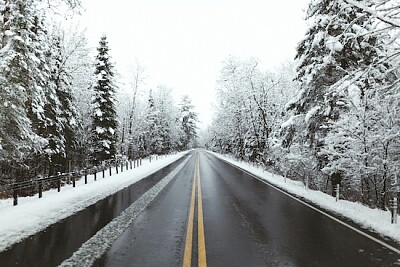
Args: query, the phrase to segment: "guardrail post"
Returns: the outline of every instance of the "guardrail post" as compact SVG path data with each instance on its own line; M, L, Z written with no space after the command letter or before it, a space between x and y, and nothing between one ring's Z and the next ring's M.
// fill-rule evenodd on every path
M391 223L393 224L397 224L397 217L398 209L397 211L398 205L398 201L397 197L399 192L399 188L400 184L398 180L398 176L397 173L394 175L393 175L390 182L391 182L392 199L389 202L389 208L391 212Z
M340 184L336 184L335 190L336 196L336 203L339 199L340 193Z
M13 204L14 206L18 205L18 192L16 188L15 187L14 185L13 194Z
M394 198L390 200L390 204L391 218L391 223L393 224L397 224L397 197L392 197Z
M97 181L97 170L98 170L97 166L94 166L93 169L94 181Z
M71 176L72 180L73 187L76 187L75 179L75 175L73 174L71 174L72 178Z
M42 181L39 181L38 184L38 192L39 190L38 194L39 192L38 197L41 198L42 198L42 194L43 188Z
M58 176L57 183L57 188L58 192L60 192L61 186L61 176Z

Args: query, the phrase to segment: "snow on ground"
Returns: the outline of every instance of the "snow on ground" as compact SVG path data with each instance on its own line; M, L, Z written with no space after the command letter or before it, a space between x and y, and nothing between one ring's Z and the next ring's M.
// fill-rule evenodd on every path
M113 168L113 174L110 178L107 171L104 179L98 174L96 183L92 175L88 176L88 184L84 185L84 179L77 180L75 189L70 185L63 186L60 193L55 189L43 192L43 197L39 199L37 194L32 197L22 197L18 198L18 206L13 206L13 199L0 200L0 252L27 237L41 231L60 220L66 218L108 196L132 184L166 166L184 156L188 152L183 152L173 155L164 156L160 159L154 160L150 163L148 159L143 160L141 166L131 170L125 170L116 174Z
M391 224L391 215L390 211L384 211L377 209L372 209L359 203L356 203L344 200L340 200L336 202L334 197L319 191L306 189L302 182L290 180L283 177L266 171L261 168L251 165L247 162L238 161L227 156L212 152L206 151L230 163L243 169L280 188L281 188L290 193L304 198L322 208L333 212L349 219L360 225L377 233L391 238L400 244L400 216L398 216L398 224Z

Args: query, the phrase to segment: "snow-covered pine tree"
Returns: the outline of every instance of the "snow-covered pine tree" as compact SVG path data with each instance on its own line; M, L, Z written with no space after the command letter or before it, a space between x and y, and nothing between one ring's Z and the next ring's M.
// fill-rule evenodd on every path
M359 32L365 36L376 40L375 45L376 54L371 55L372 64L365 68L361 68L353 72L352 76L338 87L343 91L347 92L346 100L348 113L337 121L331 123L326 142L321 154L329 159L324 171L328 173L338 170L342 172L345 186L351 193L352 198L374 207L384 209L387 204L387 195L390 191L390 181L399 171L397 165L400 144L399 123L398 117L399 111L399 95L400 89L398 82L400 75L398 70L399 54L400 48L398 43L393 41L400 29L393 30L393 25L387 25L373 14L364 10L373 8L357 2L351 1L361 8L365 14L372 15L371 21L374 31L367 28L360 28ZM387 1L385 9L397 10L394 1ZM372 4L379 5L374 0ZM395 5L390 8L388 4Z
M297 125L286 123L287 138L293 138L296 127L300 128L301 123L306 126L303 135L308 142L307 143L316 155L324 143L324 138L329 130L330 121L338 120L340 113L347 111L346 100L346 91L340 86L344 81L352 79L356 71L368 69L378 56L380 51L377 47L377 37L366 33L372 30L372 18L359 9L349 5L343 1L313 0L309 6L307 17L312 23L304 38L299 44L296 57L299 61L296 80L300 82L300 90L296 98L289 102L287 106L289 110L294 110L296 119L291 118L291 122L298 121ZM325 165L325 160L320 158L320 164ZM283 140L289 144L291 140Z
M146 150L148 155L161 153L163 146L162 126L161 124L160 113L156 105L152 90L150 90L149 95L148 102L148 106L146 118L146 128L144 137L146 141Z
M116 152L116 130L118 125L115 104L115 97L116 87L114 81L114 67L110 58L107 38L104 34L101 38L97 52L95 67L95 74L97 78L94 88L93 110L92 119L92 129L93 157L93 162L99 162L115 158Z
M330 1L322 0L311 1L308 12L308 17L313 22L304 39L298 47L299 66L297 70L297 79L300 83L300 91L296 98L286 105L296 113L284 126L287 134L284 142L291 143L295 135L303 138L299 143L304 142L303 151L312 152L312 159L317 159L319 169L323 169L327 174L340 173L348 189L356 184L360 187L356 190L364 197L363 202L370 204L371 194L386 194L381 189L385 187L388 172L375 172L380 168L384 170L384 163L379 168L376 163L379 157L382 163L386 161L384 153L372 153L378 146L373 140L377 133L372 132L377 121L382 119L373 115L378 113L374 104L387 96L385 92L392 90L396 76L396 69L390 59L396 54L392 52L390 33L377 23L378 19L374 15L355 5L350 4L343 0ZM362 7L367 7L373 4L372 0L362 2ZM363 166L361 173L356 166ZM381 202L380 197L376 197L377 201ZM358 164L348 164L352 162L358 162ZM376 185L384 185L380 189Z
M174 100L172 94L172 89L161 86L159 86L157 91L156 99L156 103L159 109L161 129L162 141L163 144L161 152L163 154L169 153L171 151L178 148L179 136L180 131L179 118L179 112L178 108L174 104Z
M30 0L8 0L3 3L1 12L2 18L1 42L2 46L0 52L0 100L2 107L0 110L0 136L1 156L8 161L13 161L21 164L24 159L32 153L40 152L44 145L48 144L47 140L39 136L32 128L31 118L35 117L38 122L46 122L45 113L46 95L43 86L39 80L44 80L46 75L42 68L44 63L40 57L40 53L37 49L40 45L38 44L37 33L35 30L35 19L36 13L34 1Z
M197 137L197 128L198 128L196 124L198 121L197 113L194 111L194 107L191 102L191 100L188 95L184 95L181 100L180 107L181 126L182 130L182 135L180 139L180 149L183 150L189 149L194 142Z
M44 107L43 118L37 117L34 112L30 112L33 129L38 135L46 139L48 143L41 152L36 155L32 160L32 164L37 165L38 161L38 156L43 155L42 163L49 167L41 171L51 175L60 171L63 164L61 159L65 157L65 145L64 128L60 117L62 110L60 100L56 91L57 89L56 84L53 78L52 71L53 59L55 55L52 51L52 44L48 42L48 33L44 23L44 18L38 13L34 18L32 31L34 34L32 37L32 48L38 62L34 75L36 81L37 87L36 91L43 90L44 94L43 101L45 102Z
M180 126L178 122L179 120L179 110L175 107L173 98L171 93L171 89L161 86L160 86L155 90L150 90L147 104L144 124L144 128L139 134L139 138L138 143L145 148L147 155L152 154L164 154L168 153L174 149L178 149L179 136Z

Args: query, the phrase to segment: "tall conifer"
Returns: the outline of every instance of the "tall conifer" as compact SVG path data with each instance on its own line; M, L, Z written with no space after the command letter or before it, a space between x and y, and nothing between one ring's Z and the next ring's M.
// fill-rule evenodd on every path
M94 92L92 122L92 138L94 151L93 156L94 162L100 162L114 158L116 153L116 139L117 117L115 102L115 97L116 87L114 83L114 67L110 60L107 36L102 36L97 49L98 53L96 57L95 70L95 74L97 78L94 88Z

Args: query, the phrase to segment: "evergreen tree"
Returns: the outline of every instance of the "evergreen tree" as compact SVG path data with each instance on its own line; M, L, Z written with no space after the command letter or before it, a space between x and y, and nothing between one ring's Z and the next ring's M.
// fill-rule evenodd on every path
M305 125L303 134L304 139L316 155L324 143L324 139L329 129L331 122L337 120L342 113L349 109L346 102L348 91L346 87L350 82L359 82L361 90L368 90L368 80L378 80L384 77L377 73L371 73L370 77L363 80L355 78L358 74L370 69L374 62L378 62L382 49L377 34L368 34L373 29L373 18L358 8L350 6L342 1L317 0L311 2L308 10L307 17L312 23L303 40L298 46L296 58L300 61L297 70L297 80L301 86L297 97L287 104L288 109L294 110L298 124L294 125L287 124L287 133L285 143L290 144L290 138L296 136L292 133L298 131ZM324 165L325 161L322 157L319 162ZM379 72L383 74L384 70Z
M114 83L114 67L110 60L108 43L105 35L102 36L97 49L98 53L96 57L95 67L96 65L95 75L97 76L97 80L94 89L93 111L92 118L92 139L94 152L93 157L94 162L100 162L106 160L113 159L116 154L116 141L117 117L115 105L115 97L116 87Z
M332 183L345 183L347 188L360 193L364 202L370 204L371 194L385 196L390 171L388 167L389 155L389 144L393 144L393 138L376 131L377 122L384 119L376 115L384 113L375 104L393 101L393 97L396 93L387 93L396 90L395 83L398 79L396 72L396 63L392 60L395 56L391 34L378 23L379 19L372 14L365 11L365 7L373 5L373 1L364 1L361 6L348 4L344 1L317 0L311 2L308 11L308 19L313 20L305 38L298 47L297 57L299 64L297 71L297 80L300 84L300 90L296 98L288 103L287 107L296 113L283 125L286 135L283 141L287 146L293 145L293 141L297 136L296 145L300 145L300 157L309 161L317 160L315 169L324 171L330 177L340 177L340 179L331 179ZM380 202L379 207L383 207L382 197L375 197L374 202ZM393 133L393 126L381 126ZM376 135L381 136L382 142L377 142ZM357 4L361 1L351 1Z
M180 141L181 149L184 150L190 148L190 144L193 144L195 140L197 137L197 128L196 124L198 121L197 114L194 110L194 106L191 103L191 99L186 95L185 94L182 98L180 105L181 126L182 130L182 135Z
M35 21L35 9L34 2L30 0L9 0L2 5L2 29L0 57L0 100L2 107L0 111L0 145L2 149L1 156L5 157L9 160L15 160L20 163L25 157L33 152L40 151L42 147L49 142L45 139L40 137L37 133L38 127L33 127L37 130L33 131L31 119L34 118L38 124L46 122L45 112L46 94L43 82L46 78L46 72L43 59L39 49L40 45L38 39L37 23Z
M160 118L160 113L157 108L153 94L151 89L149 94L148 103L148 110L146 118L146 125L147 123L146 132L146 136L144 137L146 140L146 146L147 154L157 154L161 153L163 146L163 136L162 131L163 131Z
M155 91L151 90L149 95L145 117L145 125L143 133L139 133L140 137L138 141L139 145L142 146L144 140L145 148L148 154L164 154L168 153L174 149L177 149L179 140L179 135L180 125L178 125L179 113L173 102L173 98L170 89L160 86Z
M38 60L38 64L34 75L37 86L36 93L42 89L44 96L41 97L44 103L44 109L42 117L37 116L33 110L29 112L34 130L38 135L47 140L47 144L32 160L32 165L38 165L39 156L43 156L42 162L50 168L41 170L47 172L51 175L61 170L61 165L60 158L65 157L65 141L63 127L60 115L62 111L61 104L57 92L57 86L53 78L52 71L53 60L55 56L52 50L52 44L48 42L48 33L44 24L44 19L39 14L34 17L34 21L32 30L34 34L32 41L33 52Z

